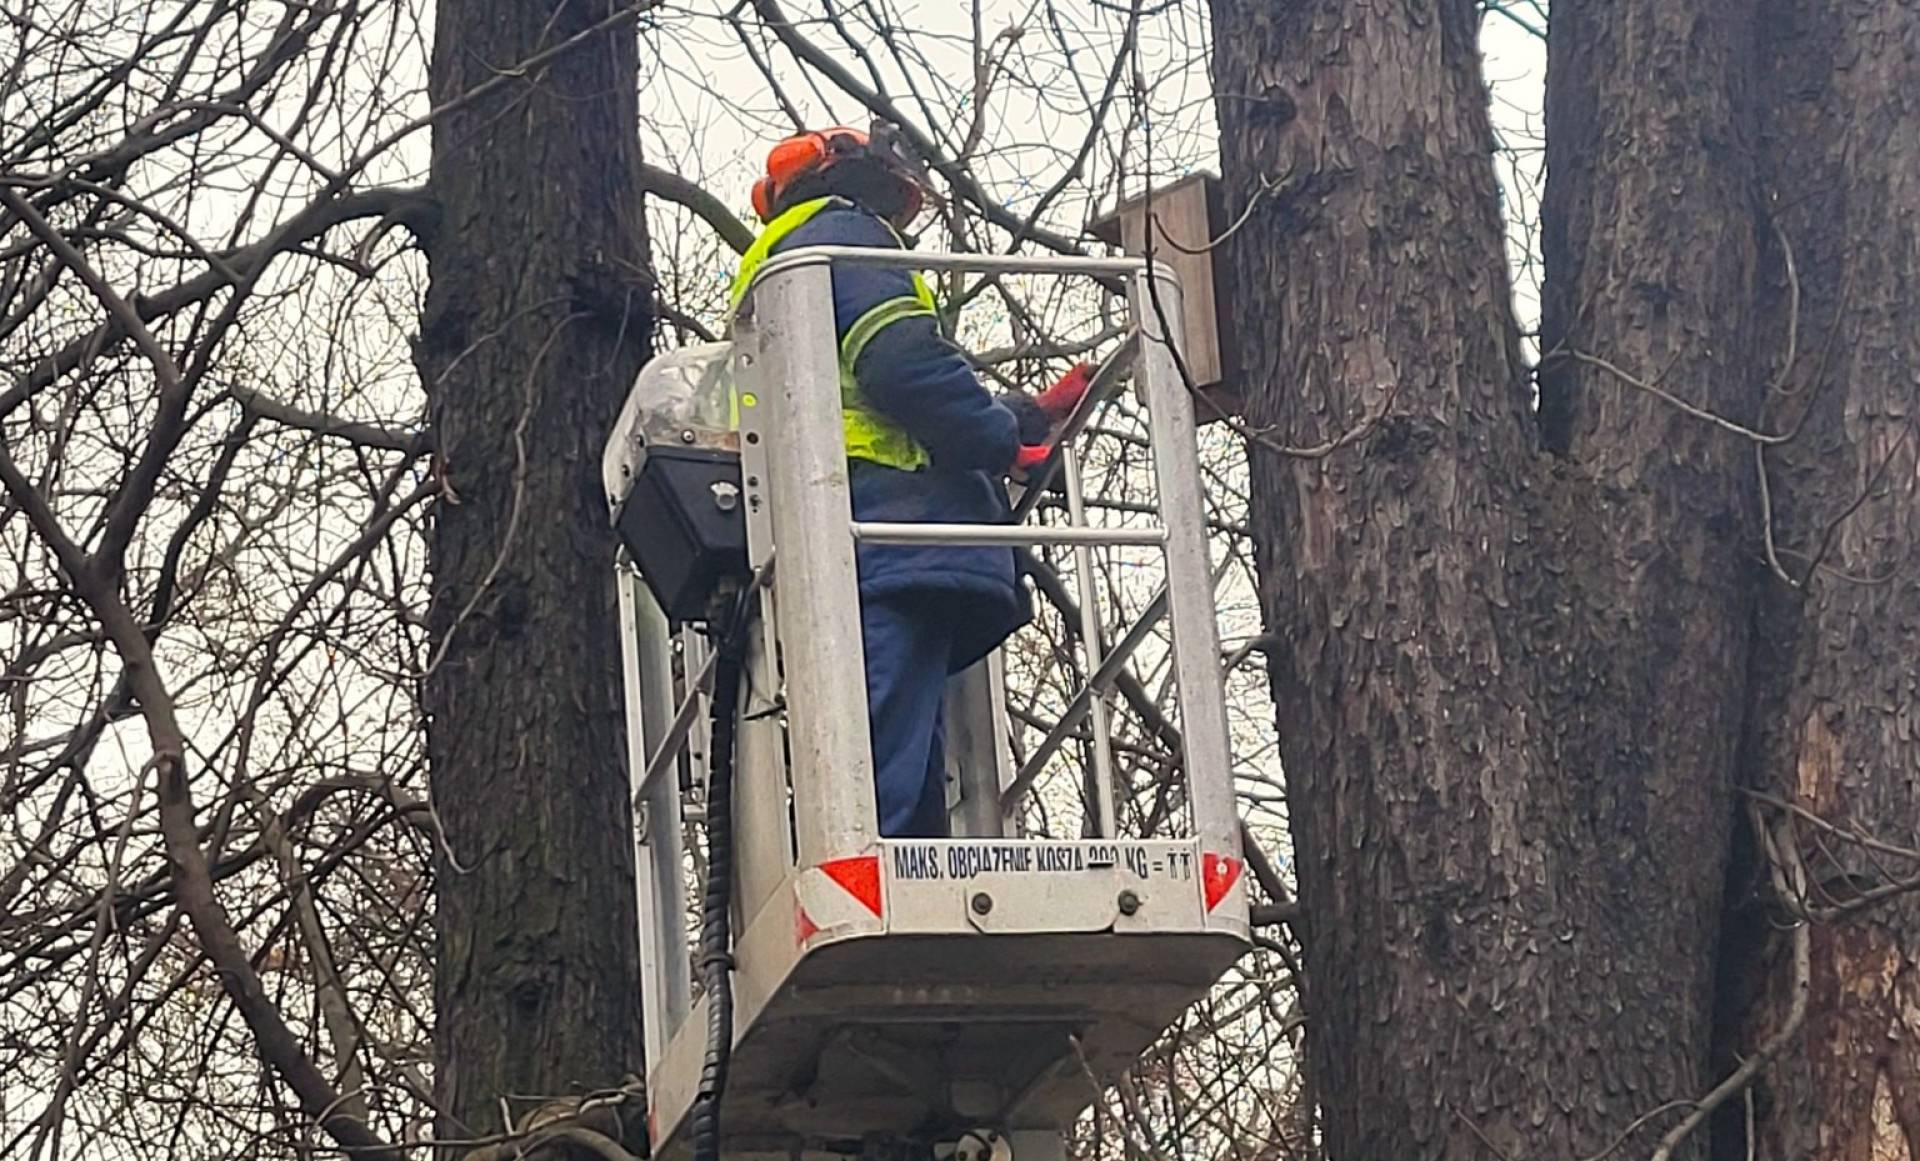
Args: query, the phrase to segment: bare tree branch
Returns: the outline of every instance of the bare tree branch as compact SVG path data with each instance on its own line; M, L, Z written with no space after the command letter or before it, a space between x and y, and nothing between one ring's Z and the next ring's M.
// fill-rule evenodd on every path
M254 277L274 256L313 240L338 225L367 218L398 218L420 234L430 235L438 214L430 198L420 189L384 188L338 197L326 197L316 200L258 242L220 255L228 271L241 278ZM0 417L7 414L89 360L132 334L116 315L88 333L63 345L57 352L41 360L0 397ZM232 284L218 270L211 270L159 293L136 295L130 302L139 321L152 323L201 303Z
M721 201L703 188L679 175L649 164L641 163L641 186L644 191L686 207L711 226L727 245L737 253L744 252L753 242L754 232L729 211Z
M369 448L415 453L431 449L430 434L424 431L413 431L348 420L305 410L269 397L262 392L235 385L227 391L249 411L287 426L344 439Z

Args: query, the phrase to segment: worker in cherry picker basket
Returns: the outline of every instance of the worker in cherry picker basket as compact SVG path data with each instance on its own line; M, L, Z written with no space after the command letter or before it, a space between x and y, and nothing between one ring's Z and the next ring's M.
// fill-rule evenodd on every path
M982 387L964 353L943 333L932 294L922 277L899 268L837 261L832 268L843 421L855 520L1004 524L1011 518L1004 478L1045 462L1053 432L1088 388L1088 367L1080 365L1038 398L1017 393L995 397ZM879 830L884 837L943 837L947 834L942 709L946 679L984 657L1032 614L1009 547L859 545L857 559ZM869 133L840 126L790 137L773 147L751 197L765 228L744 256L731 290L734 305L743 298L757 269L773 254L812 245L901 249L929 191L925 172L890 125L876 124Z

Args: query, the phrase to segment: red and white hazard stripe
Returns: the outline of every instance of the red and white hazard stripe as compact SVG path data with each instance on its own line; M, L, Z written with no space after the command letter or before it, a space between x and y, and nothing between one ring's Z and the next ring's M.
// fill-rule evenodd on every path
M835 859L803 870L794 879L796 944L804 946L821 933L837 934L878 931L884 926L884 900L879 855L868 854Z

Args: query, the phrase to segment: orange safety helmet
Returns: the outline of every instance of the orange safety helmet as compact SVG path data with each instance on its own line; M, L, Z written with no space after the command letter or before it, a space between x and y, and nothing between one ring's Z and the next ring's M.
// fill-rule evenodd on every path
M927 181L924 171L903 146L896 128L877 121L869 132L841 126L799 134L777 143L767 157L766 172L752 188L752 205L764 224L789 207L808 198L837 194L851 199L904 231L919 214L924 202Z

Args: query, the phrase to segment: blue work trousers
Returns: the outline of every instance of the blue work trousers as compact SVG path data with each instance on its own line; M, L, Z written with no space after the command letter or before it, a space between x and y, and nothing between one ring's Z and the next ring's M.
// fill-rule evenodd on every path
M902 595L862 602L862 618L871 743L874 760L879 831L886 838L939 838L948 836L945 782L943 700L954 651L955 626L952 612L935 599Z

